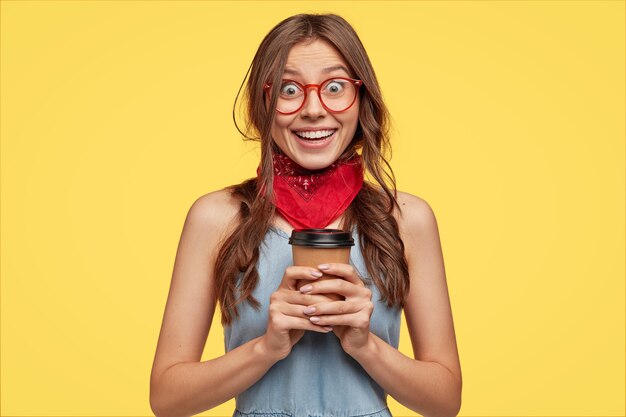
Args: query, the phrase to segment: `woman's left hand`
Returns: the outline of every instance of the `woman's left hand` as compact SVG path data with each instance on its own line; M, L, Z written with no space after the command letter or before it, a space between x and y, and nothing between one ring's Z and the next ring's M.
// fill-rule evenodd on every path
M322 281L315 281L308 285L301 287L300 291L309 294L335 293L344 296L346 300L320 303L307 306L316 308L314 312L304 311L310 318L311 322L321 326L333 326L333 331L340 340L342 348L349 354L366 346L369 340L370 330L370 320L374 307L371 300L372 292L365 286L353 265L338 263L318 265L318 269L326 274L337 276L337 279L326 279ZM306 287L311 287L310 291L306 291Z

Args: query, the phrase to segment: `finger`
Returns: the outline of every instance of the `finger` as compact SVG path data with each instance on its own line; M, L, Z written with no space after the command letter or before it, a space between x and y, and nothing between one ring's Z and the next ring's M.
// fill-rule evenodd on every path
M363 286L365 285L358 272L354 266L350 264L336 263L330 263L318 265L318 269L326 274L338 276L356 285Z
M310 267L294 266L288 266L285 270L283 278L279 287L293 289L291 290L296 290L296 281L303 279L310 280L314 280L322 276L321 272L315 269Z
M342 279L329 279L317 282L316 282L300 287L300 292L308 294L317 294L332 293L339 294L347 298L354 298L358 297L369 298L371 295L371 290L367 289L366 287L357 285Z
M276 307L276 311L283 315L292 317L301 318L308 320L309 319L309 315L305 313L305 309L309 308L304 305L300 305L283 303L279 303Z
M294 329L309 330L322 333L327 333L333 330L331 327L320 326L312 322L308 319L304 318L299 318L287 316L284 316L286 323L288 329Z
M315 304L320 304L334 301L334 299L328 297L323 294L304 294L299 291L295 290L293 291L285 291L280 297L281 301L291 304L302 306L309 306Z
M325 315L338 315L355 313L367 308L367 304L350 301L335 301L327 303L312 305L302 310L306 316Z
M321 326L347 326L352 328L367 329L370 323L370 316L362 312L357 312L357 313L338 315L333 315L313 316L308 319L315 324Z

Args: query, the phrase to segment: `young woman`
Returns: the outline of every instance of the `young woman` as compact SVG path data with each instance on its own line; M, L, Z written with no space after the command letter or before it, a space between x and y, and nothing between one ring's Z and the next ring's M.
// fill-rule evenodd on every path
M257 178L199 197L188 212L181 238L151 376L150 403L156 416L189 416L212 408L236 397L234 416L391 416L385 400L387 393L407 407L427 417L457 416L460 407L462 380L438 230L432 209L422 198L396 191L394 176L384 156L388 146L388 116L372 65L355 31L344 19L334 14L318 15L303 14L290 17L273 28L261 43L250 68L245 92L248 134L255 132L262 146ZM352 248L350 264L330 263L313 268L293 266L288 238L293 228L338 228L351 232L357 244ZM215 308L219 301L225 333L226 355L200 363ZM410 333L414 359L397 351L402 310ZM316 281L324 273L334 278ZM298 280L310 283L297 289ZM339 301L324 294L339 294ZM367 172L373 182L362 180Z

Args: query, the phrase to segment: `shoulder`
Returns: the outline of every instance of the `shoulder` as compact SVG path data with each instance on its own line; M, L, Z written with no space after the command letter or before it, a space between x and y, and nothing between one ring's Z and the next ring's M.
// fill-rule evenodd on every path
M240 206L240 202L233 194L229 188L222 189L207 193L197 198L192 205L193 210L208 217L214 217L218 219L224 216L235 214L238 212Z
M394 216L397 222L401 237L409 253L413 249L426 241L439 240L437 222L434 211L429 203L422 198L405 192L397 191L397 201L399 206L399 210L395 209Z
M234 227L238 216L240 205L240 200L233 195L232 190L228 188L207 193L197 198L192 204L187 214L186 223L197 228L219 232L214 234L221 235Z
M434 212L431 206L425 199L407 192L396 190L396 200L399 206L394 208L393 212L393 216L397 223L400 233L402 239L409 238L426 231L432 232L437 230L437 224ZM370 188L384 195L384 191L378 186L370 184Z
M398 191L397 194L397 200L400 210L395 210L395 217L398 224L407 230L417 229L427 227L432 227L436 222L434 211L428 202L422 198L406 192Z

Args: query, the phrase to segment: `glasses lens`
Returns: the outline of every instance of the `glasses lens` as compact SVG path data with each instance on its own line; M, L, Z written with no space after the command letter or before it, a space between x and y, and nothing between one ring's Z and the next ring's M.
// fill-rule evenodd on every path
M329 79L321 85L321 95L323 103L330 109L333 111L342 111L348 108L354 101L356 93L356 86L350 81L342 79Z
M291 81L283 81L281 84L277 105L277 109L282 112L287 113L295 111L299 108L302 103L304 99L304 92L301 86Z
M345 110L354 102L357 91L357 87L352 82L342 79L328 79L320 87L320 91L323 104L332 111L339 112ZM289 113L298 110L302 104L305 97L305 93L301 86L291 81L282 81L277 104L277 110L284 113ZM310 89L308 94L317 94L314 90Z

